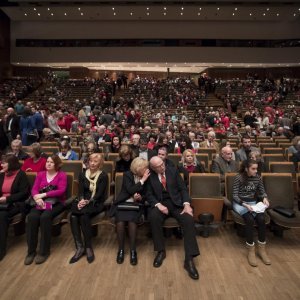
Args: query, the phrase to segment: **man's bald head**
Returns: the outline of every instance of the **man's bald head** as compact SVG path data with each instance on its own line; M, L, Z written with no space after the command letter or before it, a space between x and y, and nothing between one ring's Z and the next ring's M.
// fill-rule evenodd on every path
M155 156L150 159L150 168L158 174L163 174L165 171L165 165L163 160L158 156Z

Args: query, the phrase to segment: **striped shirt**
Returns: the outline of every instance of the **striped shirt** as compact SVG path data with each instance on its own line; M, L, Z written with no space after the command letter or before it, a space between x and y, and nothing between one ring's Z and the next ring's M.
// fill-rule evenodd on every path
M267 197L261 177L258 175L252 177L248 177L247 179L243 181L243 175L239 174L235 176L233 186L233 201L237 202L238 204L242 204L243 202L247 202L256 201L257 197L261 199Z

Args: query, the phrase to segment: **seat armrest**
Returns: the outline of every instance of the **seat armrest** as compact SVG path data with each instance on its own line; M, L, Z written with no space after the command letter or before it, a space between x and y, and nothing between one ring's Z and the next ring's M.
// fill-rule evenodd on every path
M112 204L113 203L114 195L110 195L104 202L104 206L108 206Z
M72 203L76 198L76 196L71 196L73 197L69 197L69 198L65 200L65 206L67 207L71 205Z
M232 209L232 203L227 197L223 197L224 204L225 204L228 209Z

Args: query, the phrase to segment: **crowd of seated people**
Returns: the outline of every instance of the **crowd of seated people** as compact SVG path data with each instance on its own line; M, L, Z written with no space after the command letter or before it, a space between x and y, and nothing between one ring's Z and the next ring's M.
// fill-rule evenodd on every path
M107 175L103 169L103 159L110 160L110 154L119 155L114 164L114 173L124 173L123 186L113 205L119 246L116 263L124 262L125 223L128 222L130 245L130 264L137 265L136 238L137 223L143 210L142 205L146 198L151 208L149 216L154 242L154 247L157 252L153 265L160 268L166 256L165 246L162 240L162 223L169 214L177 219L181 226L187 228L184 232L185 261L183 266L194 280L200 278L192 259L200 254L193 229L194 223L188 190L189 177L191 173L211 172L220 174L220 186L225 194L224 183L226 173L238 172L240 163L243 167L235 184L236 211L242 215L247 225L247 243L249 250L248 260L250 265L256 265L253 252L253 220L249 214L251 202L243 196L241 185L265 171L264 162L261 155L263 150L258 143L261 136L273 141L277 138L290 140L294 135L293 148L289 149L295 160L296 167L299 154L299 125L298 108L294 107L284 112L280 106L256 106L252 100L240 105L248 109L240 118L232 107L207 107L189 113L187 105L196 105L203 99L202 90L189 78L158 80L151 78L137 78L129 83L128 95L112 98L111 80L107 78L98 81L87 79L80 81L70 81L56 89L54 80L51 90L44 94L41 102L25 102L21 118L15 113L16 107L10 105L11 101L3 101L5 110L2 120L3 136L7 138L7 146L3 147L2 174L6 179L8 154L18 161L24 161L20 171L17 164L12 171L39 172L31 191L34 203L27 217L27 232L28 252L24 262L27 266L34 261L38 264L44 263L50 255L51 241L51 221L63 211L67 184L66 174L59 169L66 160L83 161L84 171L74 180L79 180L79 190L77 201L72 204L70 222L76 250L69 263L76 263L85 253L90 264L95 260L92 244L91 218L104 210L104 191L109 188ZM68 102L62 96L63 101L52 100L46 108L43 103L54 90L55 95L66 86L70 89L81 84L90 88L92 96L89 100ZM271 263L265 252L265 230L261 224L259 228L259 254L266 264ZM139 204L139 211L122 211L122 204L131 199ZM7 210L2 216L0 221L5 223L3 234L14 214L20 212ZM286 97L290 91L297 92L298 83L294 81L283 90ZM208 154L210 167L196 157L201 150ZM42 152L49 142L54 142L53 156ZM274 89L268 82L256 86L266 93ZM238 79L234 84L245 88L250 93L249 83L242 83ZM27 184L22 198L16 202L24 202L29 190ZM268 201L259 181L260 192L264 195L263 202L268 206ZM10 184L8 195L13 194L13 182L5 179ZM40 247L37 251L39 228L41 233ZM42 190L50 185L55 187L53 191ZM1 256L5 257L6 245L1 251ZM37 118L42 125L37 126ZM252 164L246 164L250 158ZM234 143L234 150L230 143Z

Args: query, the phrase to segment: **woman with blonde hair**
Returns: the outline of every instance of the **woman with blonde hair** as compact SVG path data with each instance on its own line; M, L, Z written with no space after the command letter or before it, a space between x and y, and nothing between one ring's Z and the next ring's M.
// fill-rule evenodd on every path
M73 202L70 219L71 229L75 244L76 252L69 262L71 264L77 262L86 252L88 263L92 263L95 258L92 246L92 235L91 218L104 210L104 204L107 188L108 190L108 175L102 170L103 166L103 156L99 153L94 153L89 156L89 167L79 175L79 187L78 200ZM84 239L84 244L82 238L82 234Z
M137 223L140 219L140 217L143 212L142 206L144 199L145 190L144 185L150 175L150 171L148 168L149 164L147 160L137 157L131 163L130 171L124 173L121 191L117 197L113 205L113 211L112 215L114 215L116 220L118 242L119 246L117 257L117 263L120 264L124 262L125 223L128 222L128 227L130 243L130 261L131 265L137 265L136 238Z
M130 170L130 166L135 156L133 151L131 147L128 145L123 145L120 147L119 154L119 159L120 160L116 161L116 166L115 171L118 172L125 172Z
M205 173L205 170L202 164L197 162L196 156L193 150L189 149L187 149L183 152L181 162L179 163L178 168L179 172L184 174L184 180L186 184L187 185L188 185L189 179L189 174L192 173Z

